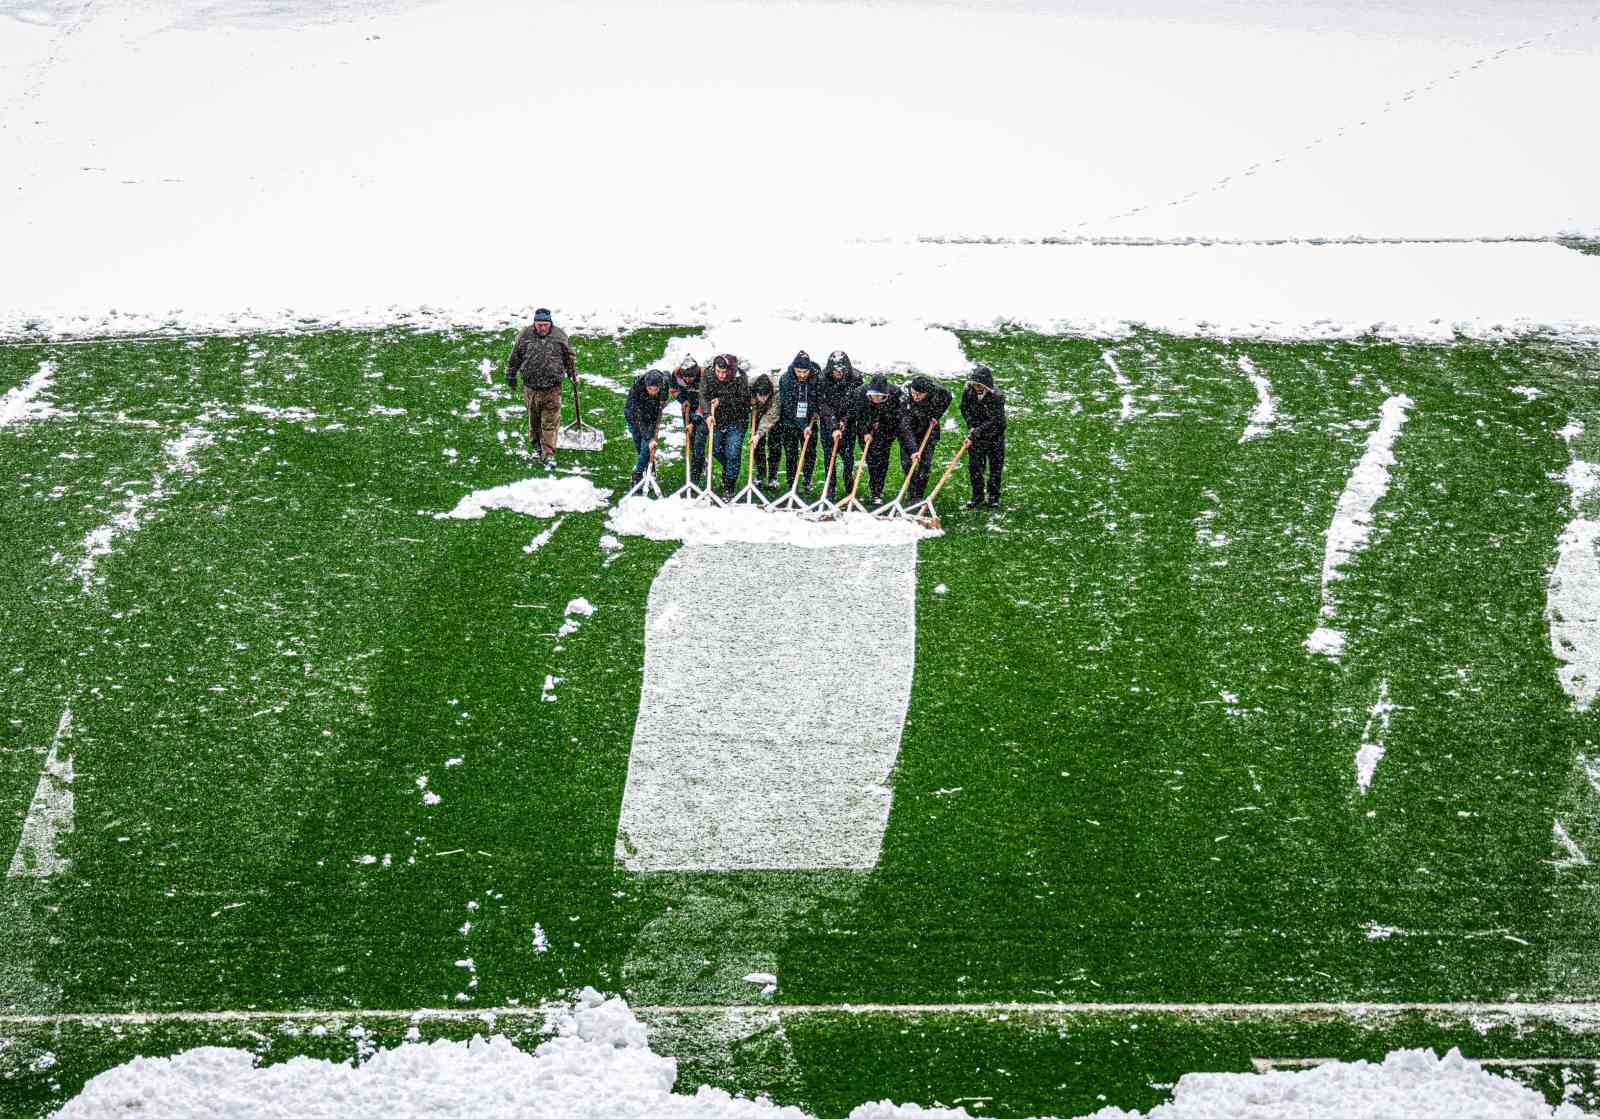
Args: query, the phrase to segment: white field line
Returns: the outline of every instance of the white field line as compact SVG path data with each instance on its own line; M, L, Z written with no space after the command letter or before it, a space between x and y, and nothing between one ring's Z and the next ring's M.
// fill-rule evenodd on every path
M1336 659L1343 653L1344 632L1325 623L1334 620L1335 607L1331 593L1331 584L1344 577L1343 569L1355 555L1364 550L1371 535L1375 506L1388 491L1390 479L1389 468L1395 461L1393 448L1407 419L1407 410L1414 405L1412 399L1402 394L1388 397L1381 407L1378 427L1368 436L1365 452L1347 480L1325 538L1325 550L1322 574L1322 603L1319 615L1322 622L1304 643L1309 652L1322 653Z
M60 840L74 830L75 805L72 787L74 776L72 754L61 757L61 745L71 732L72 717L70 701L62 713L29 808L18 844L8 867L7 877L49 877L70 863L57 852Z
M1358 786L1363 795L1368 791L1378 765L1385 753L1390 723L1390 715L1396 708L1389 700L1388 683L1386 677L1380 679L1378 700L1368 709L1368 718L1363 729L1361 745L1355 756L1355 766ZM1375 723L1378 733L1374 736Z
M210 444L214 437L204 426L197 422L186 425L179 436L166 442L163 447L164 468L157 471L146 492L128 493L123 509L109 521L86 534L82 543L84 553L74 568L74 574L80 579L84 594L90 594L98 581L96 571L98 560L112 552L115 541L135 533L144 522L147 507L159 502L166 494L168 481L175 475L186 475L195 473L194 453Z
M1271 384L1267 377L1259 372L1248 356L1239 356L1238 367L1249 378L1257 393L1257 402L1250 415L1245 429L1239 440L1240 444L1267 435L1277 415L1277 402L1271 391Z
M1468 1059L1485 1068L1600 1067L1600 1059L1551 1057L1533 1058L1512 1058L1474 1057ZM1306 1069L1343 1060L1335 1057L1315 1058L1250 1058L1254 1071L1261 1073L1282 1069Z
M618 828L617 858L633 871L764 869L870 869L877 864L892 798L889 780L898 754L914 669L916 545L909 543L819 549L777 544L687 545L661 568L648 598L643 686ZM812 666L801 681L793 668L801 659Z
M56 369L55 362L43 361L34 375L20 385L8 390L0 401L0 428L25 420L44 418L61 414L46 403L38 402L37 398L49 388Z
M1102 352L1102 360L1112 373L1114 382L1122 392L1119 420L1125 422L1135 416L1134 384L1121 370L1112 352L1108 350Z
M1600 470L1584 460L1574 460L1564 473L1574 514L1557 539L1557 558L1547 578L1546 614L1552 650L1560 665L1556 672L1562 689L1572 698L1576 712L1588 711L1600 689L1600 521L1585 515L1585 506L1600 487ZM1583 431L1583 425L1573 422L1561 433L1569 442Z
M1567 853L1567 858L1552 861L1552 865L1564 869L1590 866L1592 861L1570 836L1560 819L1553 821L1553 838Z
M823 1014L882 1014L911 1016L933 1014L1158 1014L1199 1017L1329 1015L1357 1019L1383 1014L1502 1015L1512 1020L1539 1019L1600 1022L1600 1002L1544 1003L1504 1002L1429 1003L1425 1002L1177 1003L1107 1003L1054 1001L994 1003L685 1004L638 1005L631 1008L640 1016L723 1014L731 1016L799 1016ZM86 1025L157 1025L169 1023L234 1023L365 1019L399 1021L443 1020L462 1021L498 1018L541 1020L559 1011L519 1005L469 1008L363 1008L83 1013L0 1014L0 1028L17 1026Z
M524 554L532 554L548 544L565 518L559 516L550 526L533 537L529 544L523 546Z

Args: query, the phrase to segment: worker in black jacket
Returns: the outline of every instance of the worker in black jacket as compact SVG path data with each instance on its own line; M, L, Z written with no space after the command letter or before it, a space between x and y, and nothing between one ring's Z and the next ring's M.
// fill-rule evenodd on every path
M825 496L831 501L835 500L835 491L849 491L855 467L855 451L860 435L851 429L850 422L853 394L863 385L862 377L854 368L847 353L837 349L828 358L823 368L819 412L819 430L816 437L824 457L824 471L827 471L827 456L832 453L835 432L839 435L837 458L833 472L833 479Z
M778 381L778 403L777 436L781 444L785 467L786 486L794 486L798 466L804 492L809 494L820 442L818 420L822 389L819 368L804 350L797 353ZM810 442L805 441L804 434L809 427L811 434Z
M641 480L650 460L650 448L654 441L666 401L666 374L658 370L649 370L636 378L628 393L624 406L624 415L627 431L634 441L637 453L631 480L636 484Z
M969 377L960 402L960 412L967 425L970 450L968 461L972 492L967 508L976 508L986 503L991 507L1000 507L1001 484L1005 459L1006 430L1007 424L1004 394L996 388L991 369L978 364Z
M896 442L915 447L915 440L911 437L900 390L880 374L875 376L852 395L850 428L861 437L864 444L870 436L871 443L866 445L866 464L872 505L881 504L890 451Z
M704 370L692 355L686 355L671 375L667 386L671 395L679 404L682 416L685 442L685 455L691 463L691 475L698 481L703 481L706 433L705 416L701 409L700 389L704 380Z
M772 376L763 372L751 382L751 407L753 414L753 455L756 480L762 489L768 490L776 488L781 459L782 445L775 432L779 411L779 403Z
M906 427L913 442L901 446L902 471L911 477L905 494L908 500L915 503L923 498L934 459L934 450L940 438L940 425L953 400L952 393L928 377L919 375L906 384L903 407L906 413ZM921 447L920 457L913 465L912 458Z
M731 500L740 470L742 453L750 418L751 406L750 386L734 354L721 354L714 359L711 374L703 379L701 391L702 408L713 430L711 452L714 459L722 464L722 497Z

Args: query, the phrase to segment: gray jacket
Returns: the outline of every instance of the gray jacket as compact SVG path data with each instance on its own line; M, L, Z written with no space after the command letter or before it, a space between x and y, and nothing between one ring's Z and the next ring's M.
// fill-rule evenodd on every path
M509 386L515 389L520 372L522 385L538 389L549 389L559 386L563 377L576 378L575 354L564 331L553 325L547 335L540 336L532 325L519 332L507 362L506 377Z

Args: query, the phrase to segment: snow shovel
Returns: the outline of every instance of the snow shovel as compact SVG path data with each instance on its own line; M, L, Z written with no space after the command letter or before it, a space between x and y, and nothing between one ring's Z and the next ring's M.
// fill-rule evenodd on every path
M843 435L843 430L835 429L824 481L819 499L803 511L803 515L819 520L832 519L838 515L839 507L828 498L832 488L839 443Z
M868 512L865 506L859 499L857 495L862 477L867 467L867 457L872 442L873 436L869 434L864 437L861 458L858 462L852 487L846 499L839 503L837 509L837 515L841 516L850 511Z
M925 527L938 529L940 522L934 502L940 491L954 471L964 454L971 446L970 439L964 441L946 468L932 491L923 501L916 503L907 510L907 515Z
M917 450L910 459L910 467L907 471L899 491L892 502L886 504L873 511L873 515L887 519L902 519L910 515L902 503L911 481L918 468L928 442L938 422L936 417L930 424Z
M699 503L725 508L727 504L716 492L713 483L716 462L714 452L714 437L716 428L715 413L719 400L713 400L707 419L708 432L707 437L707 458L705 484L697 499Z
M572 423L564 426L558 431L557 448L584 451L598 451L603 449L606 441L604 434L600 429L585 422L582 417L578 378L574 376L571 380L576 418Z
M624 495L624 500L633 496L662 498L663 496L655 474L655 462L661 416L658 412L657 421L652 432L646 468L639 482L635 483Z
M700 487L696 485L692 463L693 439L694 429L692 412L689 405L684 405L684 445L685 479L684 485L668 496L675 498L682 498L686 500L693 500L699 497L701 493Z
M791 510L801 512L808 508L806 501L798 495L798 488L800 471L797 469L794 479L787 493L776 499L767 503L765 507L767 511ZM805 427L797 467L804 463L805 454L808 447L814 425L814 421Z
M755 458L755 441L756 420L754 407L751 407L748 459L748 482L733 499L733 505L742 502L752 505L759 503L765 504L765 496L756 485Z

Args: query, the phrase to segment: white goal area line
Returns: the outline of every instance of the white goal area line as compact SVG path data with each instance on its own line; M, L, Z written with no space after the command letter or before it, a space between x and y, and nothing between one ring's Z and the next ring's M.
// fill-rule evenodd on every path
M1556 1057L1515 1058L1471 1057L1472 1062L1486 1068L1510 1069L1525 1068L1535 1068L1600 1067L1600 1058ZM1315 1058L1250 1058L1254 1071L1262 1073L1278 1070L1306 1069L1347 1060L1339 1057L1319 1057Z
M1249 1003L1071 1002L1055 1001L988 1003L639 1004L631 1009L642 1018L684 1015L725 1015L730 1017L795 1016L830 1014L919 1015L937 1014L987 1015L1004 1022L1012 1014L1146 1014L1198 1017L1331 1015L1366 1019L1376 1015L1415 1013L1470 1015L1502 1015L1515 1018L1553 1018L1591 1022L1600 1029L1600 1002L1341 1002ZM541 1019L563 1011L560 1007L500 1006L473 1008L335 1008L321 1009L50 1013L0 1014L0 1027L70 1025L135 1025L367 1020L487 1022L492 1019ZM1326 1058L1260 1058L1260 1060L1318 1062Z

